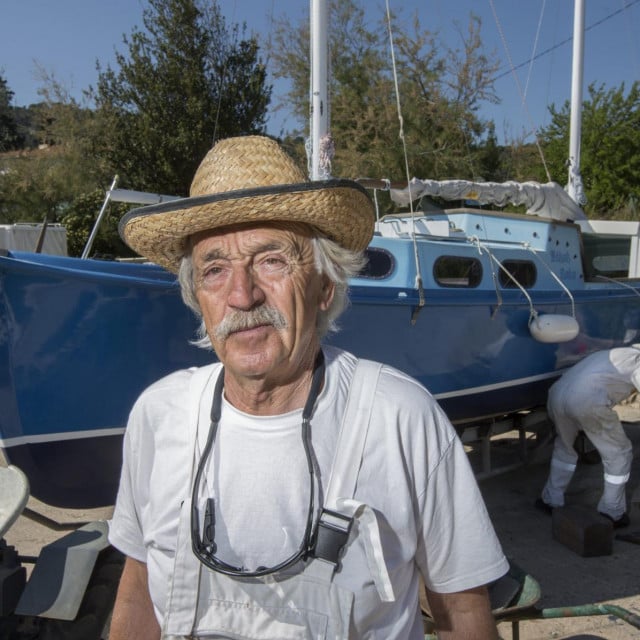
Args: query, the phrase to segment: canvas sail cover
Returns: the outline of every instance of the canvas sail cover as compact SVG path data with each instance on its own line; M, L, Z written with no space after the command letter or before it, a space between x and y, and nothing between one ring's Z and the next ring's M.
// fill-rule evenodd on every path
M483 205L504 206L508 204L526 206L526 213L562 221L573 221L587 218L582 210L559 184L552 182L545 183L508 181L503 183L489 182L476 182L460 180L420 180L414 177L406 189L391 189L391 199L398 204L405 205L424 196L438 197L447 200L473 200Z

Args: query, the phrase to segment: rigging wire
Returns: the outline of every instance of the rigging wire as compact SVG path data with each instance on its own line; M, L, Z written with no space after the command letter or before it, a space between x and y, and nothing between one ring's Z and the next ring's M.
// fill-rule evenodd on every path
M222 102L223 90L225 85L228 59L229 59L228 52L225 51L224 62L219 81L218 96L214 124L214 129L212 138L212 145L217 141L218 129L222 107ZM232 23L236 12L236 2L234 0L232 14ZM236 42L233 44L237 44L237 40Z
M524 67L536 60L573 41L573 36L571 36L542 51L528 60L522 62L515 66L510 62L507 69L494 77L494 81L501 79L513 73L514 71ZM585 28L585 33L599 26L614 17L624 12L634 5L639 3L640 0L628 0L623 7L607 15Z
M412 317L412 324L415 324L417 313L425 304L425 298L415 230L415 218L413 206L413 199L411 196L411 181L406 142L400 97L394 44L393 39L391 14L389 0L386 0L386 4L387 22L391 55L396 104L399 122L399 137L402 143L404 159L406 178L409 191L409 203L411 216L412 230L411 234L413 243L414 256L416 271L416 286L418 290L419 301Z
M515 71L510 52L500 21L497 14L493 0L489 0L489 2L500 37L502 41L509 64L513 76L524 108L528 119L533 128L536 147L538 151L548 181L551 182L552 180L540 142L537 131L537 127L533 124L533 120L526 104L526 100L517 74Z
M524 89L523 102L523 106L525 105L528 88L533 69L533 64L541 30L546 3L546 0L543 0L535 36L533 47L533 53L530 62L528 71L527 78Z
M264 65L268 70L271 66L271 58L273 50L273 34L275 29L274 25L275 21L274 15L275 9L275 0L271 0L270 8L267 14L268 18L268 24L267 35L265 45L266 55Z

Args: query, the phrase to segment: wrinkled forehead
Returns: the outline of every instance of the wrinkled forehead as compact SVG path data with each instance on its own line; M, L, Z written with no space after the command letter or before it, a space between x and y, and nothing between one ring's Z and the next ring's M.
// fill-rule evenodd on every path
M258 224L248 223L237 224L215 228L210 230L205 230L189 236L186 249L187 253L191 253L195 247L203 241L210 239L219 239L223 241L232 237L243 236L257 238L267 238L280 239L285 243L304 245L312 239L321 235L314 227L303 223L281 222L263 222Z

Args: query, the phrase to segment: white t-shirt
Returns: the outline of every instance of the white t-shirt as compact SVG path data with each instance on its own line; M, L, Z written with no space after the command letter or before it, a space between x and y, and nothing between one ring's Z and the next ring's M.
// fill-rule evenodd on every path
M354 618L359 638L370 629L377 629L387 639L422 637L418 605L419 573L431 590L444 593L460 591L491 582L504 574L508 568L459 438L432 396L416 381L389 366L382 367L354 498L371 506L377 514L386 564L397 597L394 603L380 603L368 572L346 553L334 581L355 593ZM297 550L303 535L309 496L309 475L300 433L301 410L280 416L259 417L247 415L224 403L211 466L206 481L216 500L216 554L227 563L248 566L275 565ZM167 588L171 577L180 505L190 494L189 480L194 459L193 445L186 436L189 409L186 395L193 370L183 370L167 376L144 391L132 410L125 438L122 476L109 541L126 555L147 563L150 592L159 621L163 618ZM311 420L313 454L319 467L320 505L325 492L356 357L339 349L324 347L326 366L325 383Z

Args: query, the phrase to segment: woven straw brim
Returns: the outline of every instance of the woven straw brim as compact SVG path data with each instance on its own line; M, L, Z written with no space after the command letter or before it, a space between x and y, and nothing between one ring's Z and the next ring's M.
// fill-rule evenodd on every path
M296 222L310 225L345 248L356 251L363 251L372 239L374 224L374 210L372 200L361 186L351 180L331 180L288 185L280 185L186 198L132 210L120 220L119 232L126 243L139 254L177 274L188 236L199 232L239 224L255 224L273 222Z

